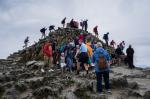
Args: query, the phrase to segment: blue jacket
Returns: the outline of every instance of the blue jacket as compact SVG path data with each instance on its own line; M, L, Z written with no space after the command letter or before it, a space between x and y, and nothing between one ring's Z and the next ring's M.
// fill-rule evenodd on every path
M107 68L106 69L102 69L101 71L98 65L98 63L97 63L99 59L99 57L100 55L104 55L105 58L107 61L110 61L110 56L107 51L102 48L101 47L97 48L94 52L93 56L92 56L92 62L95 64L95 72L103 72L103 71L109 71L109 66L107 66ZM108 64L107 65L108 65Z

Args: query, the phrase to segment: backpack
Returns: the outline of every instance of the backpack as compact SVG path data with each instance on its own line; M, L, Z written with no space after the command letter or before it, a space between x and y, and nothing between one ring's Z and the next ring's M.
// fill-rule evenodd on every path
M105 69L107 66L107 62L104 56L102 55L99 56L98 65L100 69Z

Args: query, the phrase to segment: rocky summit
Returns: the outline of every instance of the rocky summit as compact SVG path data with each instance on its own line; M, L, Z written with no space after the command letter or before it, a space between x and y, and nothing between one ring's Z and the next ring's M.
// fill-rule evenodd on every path
M134 68L136 69L128 69L126 65L123 64L123 63L119 66L112 65L110 68L111 69L110 73L110 77L111 93L108 93L104 91L104 93L102 94L97 93L96 88L96 77L95 73L93 69L91 69L87 75L85 71L83 71L78 75L73 71L74 72L69 72L67 71L63 74L61 74L61 70L55 66L54 65L53 71L49 71L41 72L39 68L44 65L44 64L40 50L39 51L38 54L32 54L37 52L38 50L35 48L39 47L39 49L41 49L42 43L43 45L43 40L48 39L49 39L53 40L57 42L56 47L58 48L62 42L64 42L70 37L74 37L80 33L83 32L83 34L87 34L89 33L78 29L59 29L54 32L50 33L50 34L47 38L39 40L40 41L34 44L35 45L30 46L26 49L21 50L12 54L6 59L1 59L0 62L0 99L150 99L150 70L148 69ZM92 37L96 40L100 40L94 36ZM114 50L110 47L106 48L109 50L109 49ZM104 42L103 45L105 46Z

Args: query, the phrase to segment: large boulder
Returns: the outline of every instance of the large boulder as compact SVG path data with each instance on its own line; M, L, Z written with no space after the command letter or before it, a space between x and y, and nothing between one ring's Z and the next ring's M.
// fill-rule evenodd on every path
M57 97L59 93L59 91L58 93L56 89L55 91L55 89L48 86L43 86L45 87L41 87L37 89L33 92L33 96L35 96L37 98L44 99L42 98L47 98L49 96Z
M132 89L138 89L139 87L137 82L130 82L129 84L128 82L128 87Z
M114 89L119 88L124 88L128 86L128 82L126 78L127 77L121 76L123 77L118 77L110 79L110 82L111 88L116 88Z
M0 99L5 91L5 88L4 87L0 85Z
M143 99L150 99L150 91L149 91L145 92L145 93L143 97Z
M15 86L16 90L17 90L22 93L23 92L27 90L27 86L23 83L17 82L19 83L15 84Z

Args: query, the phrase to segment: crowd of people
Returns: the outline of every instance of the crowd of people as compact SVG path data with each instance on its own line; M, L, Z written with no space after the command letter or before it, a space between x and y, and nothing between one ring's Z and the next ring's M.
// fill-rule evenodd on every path
M125 42L123 41L119 44L118 44L116 50L115 47L116 44L114 40L112 40L109 45L109 36L108 38L109 33L108 31L105 35L104 33L103 39L104 39L106 43L104 44L103 43L93 39L95 37L91 34L86 34L81 32L80 35L76 35L75 39L70 37L67 41L67 42L61 44L59 48L60 49L56 49L56 42L50 39L46 39L43 44L42 49L41 49L43 54L45 65L49 67L49 71L53 71L53 67L57 66L57 67L61 69L61 73L63 74L67 71L71 72L75 71L77 75L80 74L80 70L85 70L87 75L91 69L95 68L96 75L97 79L97 90L100 94L103 90L102 89L102 77L104 78L105 86L107 92L110 92L109 77L109 73L110 65L118 64L116 65L120 66L121 64L122 58L128 63L130 68L134 68L133 61L133 57L134 51L130 44L129 48L126 50L127 56L128 57L123 58L124 54L123 51L125 47ZM61 22L63 28L67 27L67 28L78 28L78 22L73 19L70 21L69 26L66 22L66 16ZM87 31L88 25L88 21L87 19L85 20L80 22L81 29L85 31ZM40 38L46 38L45 30L46 31L47 30L45 27L40 30L41 34L42 32L42 37ZM94 31L96 37L98 37L98 26L93 27L93 33ZM29 41L29 37L27 37L24 42L25 46L23 47L27 48L27 45ZM49 28L50 33L53 29L55 32L55 27L56 26L53 25L49 26ZM109 48L107 47L111 47L115 50L107 51L105 48ZM43 68L42 66L40 71L45 72L44 66ZM104 49L104 45L107 45L106 46Z

